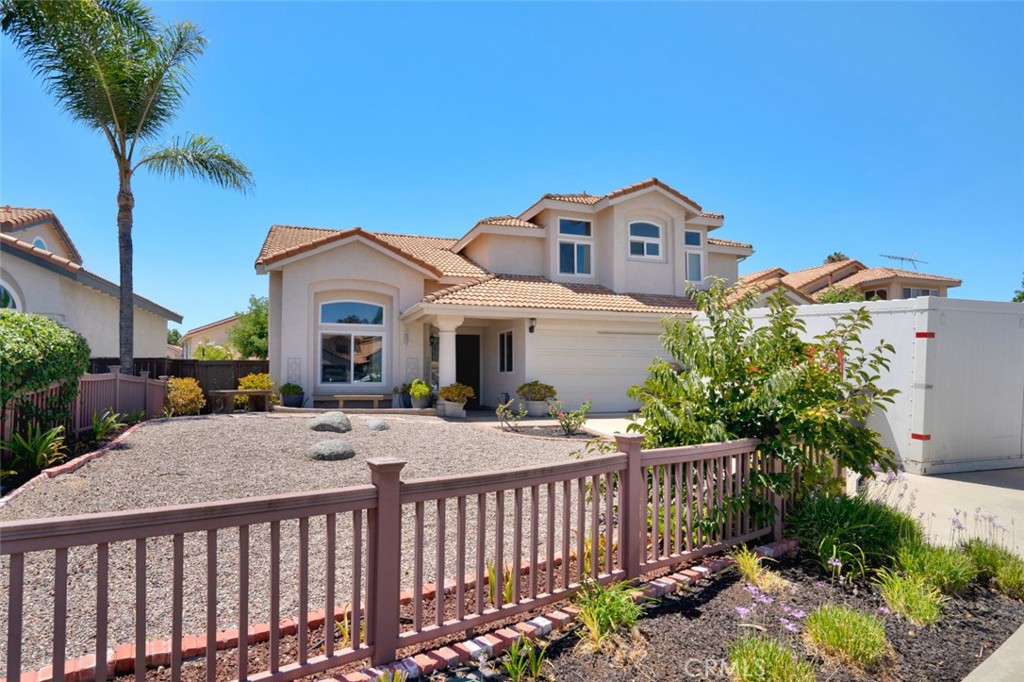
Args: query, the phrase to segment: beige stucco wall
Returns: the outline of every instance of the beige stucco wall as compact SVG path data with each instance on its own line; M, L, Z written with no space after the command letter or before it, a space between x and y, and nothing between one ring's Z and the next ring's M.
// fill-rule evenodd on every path
M465 250L463 254L490 272L502 274L515 274L541 276L546 274L544 256L545 238L492 234L483 234L476 238Z
M8 234L26 243L33 244L36 238L42 238L48 251L67 259L72 259L72 255L61 238L56 228L49 220L32 226L3 230Z
M280 323L270 327L282 330L276 338L272 332L270 363L272 378L277 383L291 382L300 384L307 395L329 395L337 393L369 393L390 395L392 387L423 373L423 325L402 325L398 319L400 313L421 299L424 294L424 274L377 248L359 241L342 244L288 264L280 275L280 292L272 278L270 290L271 311L274 317L280 316ZM319 385L319 303L330 300L361 300L383 305L385 309L383 379L380 383Z
M906 280L898 280L887 284L858 286L858 290L865 294L879 290L885 290L888 294L887 300L896 300L903 299L903 288L909 288L928 289L937 290L940 297L946 297L948 293L948 287L924 280L920 281Z
M214 345L225 346L231 344L228 335L228 330L230 330L238 320L232 319L219 324L213 325L194 333L190 332L182 337L181 343L185 357L189 358L194 357L199 344L208 342Z
M0 271L0 278L16 295L24 311L43 314L82 334L89 343L92 357L117 357L119 353L118 299L74 281L57 273L17 257L4 256ZM139 357L165 357L167 350L167 320L136 306L135 313L134 356Z
M506 393L514 399L516 389L527 380L526 375L525 340L529 333L527 318L507 320L491 320L482 333L481 340L482 371L481 376L481 405L496 406L499 394ZM513 338L513 371L508 373L500 372L500 357L499 334L512 330Z
M726 280L729 285L734 284L738 279L738 258L734 255L715 253L707 253L707 269L706 276L711 276L720 277Z

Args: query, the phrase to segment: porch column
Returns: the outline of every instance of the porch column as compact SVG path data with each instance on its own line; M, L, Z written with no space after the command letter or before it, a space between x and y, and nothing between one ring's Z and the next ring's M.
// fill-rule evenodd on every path
M437 321L439 332L439 341L438 360L439 364L438 373L439 388L456 382L456 330L464 322L464 317L458 316L438 316Z

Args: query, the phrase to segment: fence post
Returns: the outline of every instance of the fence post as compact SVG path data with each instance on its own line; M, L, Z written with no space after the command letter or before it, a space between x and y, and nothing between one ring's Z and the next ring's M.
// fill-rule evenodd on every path
M773 528L773 539L776 543L782 540L782 534L784 519L784 512L783 508L786 503L786 498L773 490L772 494L773 502L776 508L775 517ZM784 468L781 460L777 457L772 456L771 470L773 474L782 472Z
M616 435L618 449L627 455L628 459L626 468L622 473L620 488L620 545L622 549L622 566L627 580L639 577L640 571L642 549L646 544L643 509L646 505L646 483L641 462L641 445L644 437L640 435Z
M400 473L406 462L399 459L386 457L366 461L371 471L371 482L377 489L377 507L368 512L369 542L370 548L368 574L374 580L370 595L368 632L374 647L372 664L376 665L388 663L395 659L399 641L400 623L400 593L401 525L402 513L400 501Z
M115 412L120 412L120 365L114 365L109 365L108 370L113 376L115 385L114 388L114 395L113 406L110 408Z

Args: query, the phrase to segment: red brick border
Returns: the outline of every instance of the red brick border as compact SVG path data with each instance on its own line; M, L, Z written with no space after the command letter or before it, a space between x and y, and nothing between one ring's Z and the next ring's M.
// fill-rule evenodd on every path
M504 653L513 642L521 638L535 639L567 626L575 620L579 610L569 604L539 617L531 618L463 642L410 656L385 666L371 667L336 677L326 676L323 682L371 682L391 670L403 670L412 679L454 666L476 657L482 652L492 658ZM633 593L636 600L656 599L679 590L728 569L733 563L729 556L720 555L703 559L700 563L639 585ZM135 648L133 644L123 644L107 652L107 677L132 671L135 664ZM95 678L95 654L66 660L64 682L92 682ZM170 664L171 642L167 638L146 642L146 667L166 666ZM797 540L788 539L755 548L759 556L777 557L793 552L797 546ZM204 634L182 637L182 659L199 656L206 651L206 638ZM238 647L238 630L224 630L216 634L216 651ZM250 627L247 637L249 645L269 640L271 624L261 623ZM20 682L52 682L52 668L48 666L40 670L21 673ZM285 619L278 626L280 635L295 635L299 625L294 619ZM321 627L326 619L326 610L308 613L309 628ZM423 587L423 599L433 599L436 595L436 585L428 584ZM412 591L401 592L400 603L406 605L412 602ZM446 581L444 594L454 593L456 585L454 581ZM344 616L346 609L336 608L335 620ZM521 573L528 573L531 565L524 560ZM475 577L466 581L466 590L475 586ZM546 560L537 564L538 571L546 569ZM560 565L562 558L556 553L554 565ZM120 437L104 447L112 447Z

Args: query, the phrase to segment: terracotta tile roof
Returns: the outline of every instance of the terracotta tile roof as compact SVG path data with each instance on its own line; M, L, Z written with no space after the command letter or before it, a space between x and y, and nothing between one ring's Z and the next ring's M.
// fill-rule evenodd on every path
M701 206L691 199L677 190L656 178L649 179L618 189L604 195L592 195L586 192L565 194L561 193L546 193L541 199L548 199L587 205L594 205L605 199L614 199L635 192L656 186L684 201L694 206L698 212L702 211ZM723 214L701 214L707 217L724 218Z
M518 227L538 229L544 229L544 227L535 223L530 222L511 215L506 215L502 216L496 216L480 219L476 225L484 225L482 224L514 227Z
M357 227L346 230L338 230L281 225L273 225L270 230L256 261L256 265L267 265L285 258L312 250L326 244L344 239L357 234L390 250L428 269L438 276L467 277L477 277L487 274L484 270L468 259L452 252L450 248L456 243L456 239L370 232Z
M784 282L782 278L772 272L777 271L785 272L778 268L759 272L762 276L758 279L745 281L743 277L738 280L737 284L732 287L726 300L730 305L742 300L745 296L753 294L758 295L768 292L780 287L786 290L807 303L815 303L814 299Z
M829 275L854 265L859 271L867 268L854 258L832 263L826 263L821 265L792 272L784 276L783 280L787 285L802 291L821 280L823 285L827 285Z
M773 267L740 276L738 279L738 284L750 284L760 280L772 278L781 278L788 274L785 270L779 267Z
M724 214L720 213L706 212L701 212L701 217L711 218L718 219L724 219Z
M492 275L471 282L458 285L430 294L422 299L423 303L540 309L651 313L662 315L685 313L695 310L695 305L689 298L666 295L638 294L618 294L600 285L569 284L552 282L544 277L512 275Z
M962 280L943 276L908 270L886 267L872 267L855 273L834 283L834 286L846 288L883 282L887 280L898 279L919 280L933 282L950 286L958 286L962 284Z
M0 206L0 230L7 228L13 229L34 223L43 220L49 220L57 231L72 257L71 260L80 265L84 261L67 232L53 211L49 209L4 206Z
M596 204L604 198L603 196L597 196L588 194L584 193L561 194L557 193L547 193L541 199L548 199L588 205Z
M712 237L708 237L706 242L710 245L753 249L752 244L740 242L738 241L728 240Z

